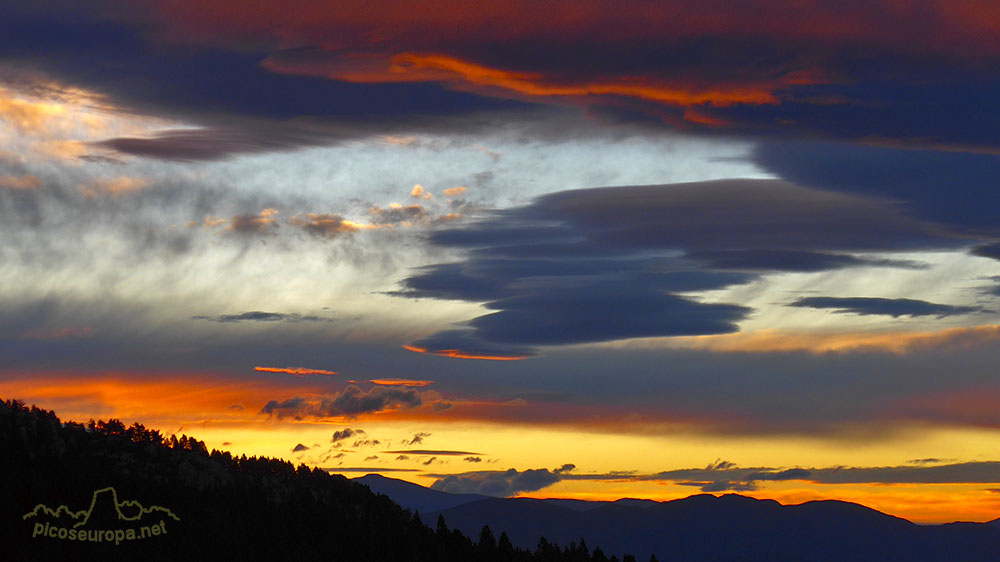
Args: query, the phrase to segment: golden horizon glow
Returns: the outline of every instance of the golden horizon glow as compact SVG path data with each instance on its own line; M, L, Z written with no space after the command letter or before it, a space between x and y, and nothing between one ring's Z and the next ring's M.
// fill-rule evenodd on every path
M296 420L272 418L257 412L265 401L292 395L313 396L329 392L325 377L247 380L194 374L164 376L154 379L120 373L76 377L36 373L0 379L0 396L18 398L56 412L64 422L116 417L128 425L135 421L168 434L189 434L214 448L238 454L270 456L331 470L357 467L428 486L436 479L429 474L451 474L479 470L555 468L564 463L576 464L575 475L620 473L620 479L564 480L539 491L519 494L524 497L560 497L607 501L631 496L662 501L693 495L698 490L669 481L642 480L644 475L711 464L721 457L743 468L766 467L905 466L910 459L934 456L954 461L985 460L980 453L1000 438L1000 431L967 429L935 430L920 428L878 441L831 440L819 437L759 436L751 445L743 437L697 433L629 434L603 429L524 424L514 421L478 422L464 416L456 419L386 415ZM785 482L764 482L744 495L790 503L821 499L851 501L918 522L938 523L956 520L990 520L991 511L1000 507L1000 497L989 484L829 484L798 480ZM365 430L365 439L356 446L329 443L332 431L348 427ZM480 451L479 462L469 462L458 456L432 456L426 450ZM414 449L413 455L385 454L386 450ZM422 444L408 445L416 435L424 435ZM298 442L310 448L303 452L292 452ZM352 470L344 474L355 478L364 474ZM513 404L505 407L515 410L524 406Z

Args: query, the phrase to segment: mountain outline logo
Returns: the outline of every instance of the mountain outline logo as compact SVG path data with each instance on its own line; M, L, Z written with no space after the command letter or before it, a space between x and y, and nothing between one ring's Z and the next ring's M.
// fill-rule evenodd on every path
M114 486L94 490L89 508L75 511L63 504L54 509L40 503L21 517L26 521L33 521L32 538L40 537L85 542L112 542L117 545L124 541L131 541L167 534L166 522L168 518L178 522L180 518L167 507L155 505L147 507L134 500L120 500ZM154 523L149 522L154 519L159 519Z

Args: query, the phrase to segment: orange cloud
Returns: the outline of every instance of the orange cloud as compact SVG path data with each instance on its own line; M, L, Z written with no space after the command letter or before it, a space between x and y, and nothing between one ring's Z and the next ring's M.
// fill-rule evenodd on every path
M613 103L638 100L675 109L703 106L725 107L740 104L776 104L791 86L850 80L837 56L862 49L915 57L935 53L979 58L1000 52L1000 8L987 0L929 0L918 2L879 0L852 4L772 0L625 2L591 0L536 2L525 0L472 4L459 0L441 0L420 3L386 0L376 9L361 0L318 1L289 10L281 3L236 4L219 0L154 0L158 20L177 41L269 45L275 50L261 65L275 72L316 76L362 83L439 82L455 89L495 96L577 102L610 97ZM685 116L686 122L715 127L725 124L717 118L693 111ZM739 62L730 54L742 45L763 47L761 55ZM691 59L687 41L704 41L705 62ZM565 62L574 51L582 64L570 69ZM669 64L656 65L657 56L669 59ZM630 68L621 74L601 68ZM785 56L763 55L773 48ZM313 44L314 49L288 48ZM662 116L671 122L677 115Z
M0 176L0 189L25 190L30 190L38 188L41 184L40 180L34 175L13 176L9 175Z
M57 103L37 102L28 101L9 96L7 91L0 89L0 119L23 132L35 133L54 122L66 111L65 107Z
M530 356L495 356L480 354L475 354L464 352L460 350L454 349L439 350L431 351L426 348L408 345L402 345L403 348L413 352L448 357L471 359L503 361L510 361L521 360L530 358Z
M372 230L384 228L390 225L360 223L345 219L340 214L323 214L306 213L288 218L289 222L316 236L333 238L342 234L347 234L362 230ZM376 208L371 211L374 213Z
M62 419L82 421L92 418L117 418L136 421L164 430L179 426L209 421L241 424L258 422L257 415L259 408L276 395L287 393L289 381L273 379L244 380L218 373L159 374L116 372L100 374L17 372L5 374L0 383L0 397L21 399L47 409L55 409ZM296 387L296 392L325 392L324 388L301 380Z
M338 375L338 372L326 370L297 367L283 367L285 368L255 366L254 370L259 372L282 373L292 374L296 376L321 375Z
M815 77L808 80L798 73L767 82L727 83L702 83L686 82L682 79L670 80L643 75L623 75L584 80L563 79L534 72L499 69L456 57L439 54L403 53L388 58L380 55L351 56L343 60L335 59L320 63L267 59L261 64L273 71L293 74L322 75L332 79L362 83L411 82L435 81L448 83L457 89L467 89L488 94L508 93L520 97L560 97L584 98L594 96L621 96L673 106L706 105L723 107L738 104L775 104L779 101L773 91L788 85L819 82Z
M414 198L431 199L433 195L428 191L420 184L415 184L409 195Z
M457 187L448 188L444 189L442 193L447 197L452 197L462 195L466 193L469 187L463 186L455 186Z
M96 180L91 187L81 187L81 191L85 197L91 197L101 194L115 195L114 196L126 194L146 188L150 182L146 178L122 176L115 178L104 178Z
M850 333L801 333L776 330L759 330L750 332L709 336L677 337L673 339L671 345L715 351L732 352L758 352L809 351L818 353L872 350L905 353L916 349L939 348L968 348L1000 341L1000 325L955 328L933 332L872 332Z
M691 107L687 107L682 115L684 119L693 123L716 127L730 125L728 121L715 117L709 114Z
M368 382L378 385L387 386L397 386L420 387L428 386L434 384L434 381L424 380L415 380L395 378L383 378L381 379L373 379Z
M256 215L238 215L231 218L228 230L241 233L262 233L271 231L278 226L276 216L280 212L276 209L270 208L266 208Z

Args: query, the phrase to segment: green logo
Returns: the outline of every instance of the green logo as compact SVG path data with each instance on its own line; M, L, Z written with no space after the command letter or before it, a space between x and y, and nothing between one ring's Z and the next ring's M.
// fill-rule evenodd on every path
M85 542L98 542L120 544L124 541L133 541L167 534L167 520L181 521L170 509L160 506L145 506L134 500L119 501L116 490L111 486L94 491L89 509L73 511L63 504L54 509L39 503L34 509L23 516L24 520L33 522L32 537Z

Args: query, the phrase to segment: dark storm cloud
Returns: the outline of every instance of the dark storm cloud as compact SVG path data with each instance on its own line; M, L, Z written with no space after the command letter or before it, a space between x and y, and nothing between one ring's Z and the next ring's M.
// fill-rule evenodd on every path
M532 346L607 341L628 338L732 333L751 310L734 304L705 304L675 293L708 290L751 281L763 273L775 271L812 271L860 267L923 267L910 261L851 256L847 253L953 247L959 243L930 225L908 217L900 206L889 200L808 189L777 180L723 180L680 184L587 189L550 193L523 207L501 211L468 226L432 232L429 239L439 246L468 249L466 261L425 267L404 281L396 295L481 302L493 312L468 321L465 329L447 330L413 343L412 347L454 356L486 356L489 345L516 346L530 350ZM528 356L501 349L499 354Z
M990 109L1000 87L993 69L996 65L996 29L976 25L950 2L933 1L903 10L885 1L837 6L742 2L711 6L693 2L671 3L668 14L657 3L602 3L567 18L525 3L506 3L504 9L483 10L448 4L414 13L411 4L383 8L395 17L372 16L368 9L316 5L313 10L281 10L274 4L204 7L177 1L153 10L141 4L89 3L87 10L65 3L10 7L0 25L0 58L112 96L116 102L146 112L180 117L207 126L196 133L175 131L148 138L110 138L103 145L127 154L193 161L332 143L348 138L407 130L464 131L486 112L520 112L534 104L584 105L597 119L638 122L651 129L667 127L778 136L803 135L850 139L892 139L913 144L997 146L1000 115ZM572 134L551 126L546 134L570 139Z
M377 386L365 392L356 386L350 385L342 392L312 400L296 397L281 401L271 400L259 412L280 417L329 417L340 416L355 417L361 414L375 413L396 408L413 408L423 405L420 394L413 390L403 390Z
M276 415L279 417L286 415L299 415L300 410L307 405L305 399L300 397L296 397L280 401L271 400L261 409L261 413L266 413L270 415Z
M183 161L214 160L224 159L235 155L293 150L305 147L334 144L339 138L332 130L325 135L315 130L297 129L287 126L256 126L249 124L244 128L220 128L162 131L149 138L131 137L114 138L92 143L95 147L109 149L125 154L157 159ZM342 137L351 138L346 133Z
M907 217L892 201L816 190L777 180L746 180L738 179L675 184L587 189L557 192L540 197L534 204L512 213L529 219L564 221L593 243L628 249L684 248L694 250L807 250L811 251L913 249L946 245L946 241L926 225Z
M789 306L823 309L831 309L837 313L849 313L861 315L885 315L894 317L907 316L933 316L940 318L984 311L978 307L946 305L920 300L901 298L852 297L848 298L824 297L805 297L792 302Z
M904 260L861 258L855 256L822 252L787 250L722 250L712 251L700 250L686 253L686 257L697 261L712 269L755 271L790 271L811 272L861 266L888 267L921 269L927 266L916 262Z
M531 469L523 471L511 469L505 471L484 471L442 476L431 485L430 489L457 494L479 494L497 497L507 497L522 492L536 491L551 485L559 481L560 477L558 473L544 469Z
M344 428L346 429L336 431L332 434L331 443L335 443L334 444L347 439L356 435L365 434L365 431L360 429L356 430L349 428Z
M1000 260L1000 243L994 243L974 247L971 252L973 255L990 258L997 260Z
M162 35L156 38L148 33L148 22L136 23L132 15L96 6L91 10L12 9L0 24L0 60L45 73L61 81L110 95L114 102L142 112L196 121L203 129L165 131L148 138L123 137L108 139L96 145L134 156L183 161L214 160L240 154L290 150L302 147L333 144L349 139L408 130L464 129L483 125L453 122L451 116L490 111L504 112L528 107L522 103L449 90L432 83L381 84L348 82L275 73L259 64L271 51L260 42L253 48L220 49L218 45L172 44ZM108 61L113 61L114 72L107 71Z
M933 466L860 467L830 468L812 471L809 480L819 483L830 484L869 483L900 484L995 483L1000 482L1000 461L972 461L963 463Z
M663 293L655 284L634 280L601 282L582 287L548 287L530 294L510 297L487 304L487 308L501 311L473 319L469 323L485 340L518 345L545 345L593 342L642 337L719 334L737 331L736 323L750 311L746 307L718 304L701 304L688 299Z
M767 170L787 180L805 186L854 194L888 198L902 203L917 217L948 225L954 229L1000 232L1000 222L996 211L1000 206L1000 155L949 151L917 150L836 143L776 142L759 144L752 159ZM973 251L978 255L994 257L997 249L987 244Z

